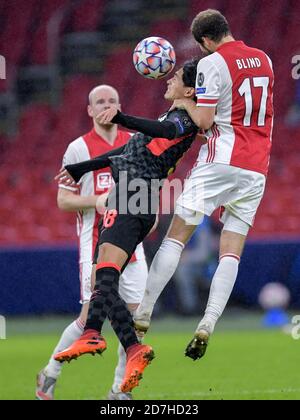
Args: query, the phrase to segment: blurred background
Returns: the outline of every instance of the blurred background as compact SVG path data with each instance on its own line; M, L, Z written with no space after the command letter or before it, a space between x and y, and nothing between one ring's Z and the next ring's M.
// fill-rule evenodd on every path
M90 130L91 124L86 112L87 96L93 86L104 83L113 85L119 91L123 112L155 118L169 107L162 99L166 82L147 80L137 74L132 63L132 53L136 44L145 37L154 35L164 37L172 43L176 51L178 65L193 56L199 55L199 50L192 38L189 29L192 19L198 12L207 8L217 8L228 18L234 37L267 52L273 60L276 80L274 104L276 113L274 131L273 150L267 189L243 256L238 279L230 303L230 308L255 311L260 307L258 298L263 286L269 283L282 283L291 295L284 305L295 311L300 308L300 83L292 78L292 57L300 53L300 0L246 0L239 2L232 0L151 0L151 8L148 0L4 0L0 2L0 54L6 58L6 80L0 80L0 183L1 193L0 224L0 313L9 319L15 316L77 313L79 308L78 254L76 232L76 215L60 211L56 204L57 187L53 179L61 165L62 156L68 144L77 137ZM171 283L160 299L155 315L175 314L183 316L200 315L205 304L211 279L217 263L219 233L221 228L217 214L199 228L183 255L182 263ZM170 217L164 216L158 229L146 242L147 257L150 263L165 233ZM195 161L199 146L195 145L178 168L176 176L183 179Z

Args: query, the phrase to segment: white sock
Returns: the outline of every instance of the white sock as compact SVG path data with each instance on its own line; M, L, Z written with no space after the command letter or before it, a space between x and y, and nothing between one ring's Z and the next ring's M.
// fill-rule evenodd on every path
M84 326L79 318L73 322L66 328L62 334L60 339L48 363L48 364L44 370L45 370L46 375L56 379L60 375L62 367L62 363L56 361L53 356L57 353L67 348L77 339L82 335Z
M112 386L112 390L114 393L118 393L122 391L120 391L120 386L123 380L124 374L125 374L126 360L126 353L121 343L119 343L118 350L118 363L116 368L115 371L114 381Z
M142 318L146 317L146 319L150 318L155 304L162 291L173 275L178 265L182 252L184 248L184 244L174 239L166 238L162 243L152 262L149 272L144 297L136 312L136 318Z
M197 330L204 324L209 326L212 334L216 323L222 314L228 301L234 286L238 273L239 257L232 254L224 254L221 258L211 284L209 297L204 316L198 325Z

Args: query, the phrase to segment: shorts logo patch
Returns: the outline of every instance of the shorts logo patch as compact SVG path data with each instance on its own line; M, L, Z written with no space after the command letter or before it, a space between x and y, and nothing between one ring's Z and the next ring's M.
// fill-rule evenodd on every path
M197 80L197 83L199 87L202 87L204 83L205 77L203 73L199 73Z

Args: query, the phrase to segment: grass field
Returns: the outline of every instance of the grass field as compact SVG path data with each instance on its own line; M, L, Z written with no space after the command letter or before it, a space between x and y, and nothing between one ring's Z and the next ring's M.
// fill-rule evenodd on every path
M238 400L253 399L300 399L299 362L299 342L279 331L268 331L250 328L246 330L241 329L242 323L231 325L232 329L226 327L225 321L217 331L211 341L205 358L196 362L183 356L184 349L189 340L196 323L192 320L183 322L155 323L148 335L146 342L152 345L157 356L146 371L140 385L134 392L135 399L156 400L209 400L232 399ZM8 326L8 338L0 341L0 399L34 399L35 375L45 364L59 336L62 326L66 324L66 320L58 322L54 320L35 322L21 321ZM109 331L106 335L108 348L102 357L85 356L65 366L56 388L56 399L104 399L111 385L116 359L117 340Z

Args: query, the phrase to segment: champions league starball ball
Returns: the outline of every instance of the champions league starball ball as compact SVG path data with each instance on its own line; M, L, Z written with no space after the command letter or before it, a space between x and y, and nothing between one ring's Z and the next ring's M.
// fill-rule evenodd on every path
M139 42L134 50L133 57L133 63L138 73L146 78L155 79L161 79L170 73L174 68L176 61L175 51L172 45L166 40L163 38L154 36L146 38Z

